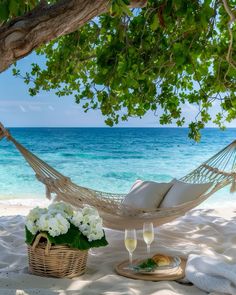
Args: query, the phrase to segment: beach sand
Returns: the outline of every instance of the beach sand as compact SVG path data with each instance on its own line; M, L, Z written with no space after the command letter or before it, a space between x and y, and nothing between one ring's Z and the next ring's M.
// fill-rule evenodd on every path
M24 217L33 206L37 205L46 206L48 201L20 200L15 201L0 201L0 295L53 295L104 294L108 295L115 294L132 294L185 295L189 294L198 295L208 294L192 285L175 282L148 282L129 279L118 275L114 271L115 264L127 259L128 255L124 247L123 238L123 232L106 230L109 246L90 250L86 272L83 276L73 279L61 279L45 278L32 275L28 273L26 246L24 242ZM216 209L201 209L193 210L183 217L178 219L171 223L167 224L155 229L156 234L154 243L151 246L152 253L163 253L179 255L186 258L189 253L202 253L210 255L218 255L223 259L229 263L235 262L236 256L236 208L221 208ZM134 254L135 258L145 257L146 251L145 245L142 239L142 233L138 231L138 247Z
M40 199L15 199L5 200L1 200L1 196L0 199L0 216L10 216L19 215L26 216L32 208L37 207L35 206L43 207L47 207L50 203L50 201L46 199L38 200Z

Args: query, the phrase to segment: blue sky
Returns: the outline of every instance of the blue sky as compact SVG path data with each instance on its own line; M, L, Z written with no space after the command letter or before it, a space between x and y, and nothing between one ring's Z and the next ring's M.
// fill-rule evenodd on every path
M8 127L81 127L105 127L104 119L99 111L89 111L88 113L84 113L81 107L74 102L73 96L59 98L51 92L42 92L35 97L31 97L28 93L27 88L22 79L13 77L11 69L8 70L0 74L0 121ZM157 116L156 118L153 113L150 112L142 118L132 118L127 122L122 122L117 126L124 127L160 127ZM24 71L29 70L31 62L36 62L43 63L41 58L32 53L31 55L23 59L18 62L18 68ZM186 124L194 118L197 111L197 107L190 105L185 105L183 108L186 119ZM219 106L215 104L213 113L215 113L219 110ZM236 122L227 125L231 127L236 127Z

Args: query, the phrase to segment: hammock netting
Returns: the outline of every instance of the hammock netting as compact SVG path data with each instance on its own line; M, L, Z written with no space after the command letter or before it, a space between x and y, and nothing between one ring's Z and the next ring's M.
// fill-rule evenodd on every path
M212 183L211 188L204 194L193 200L171 208L155 208L149 211L141 209L137 209L126 206L122 202L126 194L115 194L98 191L80 186L72 182L70 178L66 177L53 168L28 150L12 137L8 130L0 123L0 139L5 137L12 142L35 172L36 178L45 185L47 198L51 199L53 195L55 199L70 203L72 205L80 208L87 204L97 208L104 222L104 226L114 229L122 230L127 227L142 228L144 222L151 221L157 226L167 223L183 215L187 212L201 203L209 197L215 192L227 185L231 184L231 192L236 191L236 140L230 144L190 173L179 180L189 183Z

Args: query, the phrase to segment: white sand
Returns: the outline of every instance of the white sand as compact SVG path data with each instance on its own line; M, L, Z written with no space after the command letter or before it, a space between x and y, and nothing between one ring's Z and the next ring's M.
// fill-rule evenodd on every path
M47 198L41 200L39 199L15 199L5 200L1 200L1 196L0 198L0 216L4 216L21 215L26 216L30 210L31 209L37 206L42 207L47 207L50 203L50 201L46 199Z
M123 244L123 233L109 230L106 231L109 242L109 247L93 249L90 252L86 274L76 279L56 279L39 277L28 274L27 269L27 260L26 247L24 241L24 215L34 206L34 202L27 201L19 201L18 204L15 202L0 202L0 295L29 295L33 294L50 295L104 294L108 295L115 294L135 294L182 295L200 295L207 294L196 287L182 284L175 282L148 282L129 279L119 276L113 270L115 264L127 258L127 253ZM203 253L211 255L217 255L229 263L236 263L236 211L232 208L222 208L217 210L205 209L200 209L192 211L182 218L156 229L156 238L151 248L153 253L159 252L176 254L186 257L190 253ZM145 245L140 231L138 234L139 239L137 249L134 255L136 257L142 257L145 253Z

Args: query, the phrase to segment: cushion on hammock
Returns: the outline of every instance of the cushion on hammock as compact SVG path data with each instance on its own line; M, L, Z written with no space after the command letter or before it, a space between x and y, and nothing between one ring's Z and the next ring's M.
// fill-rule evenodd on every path
M130 192L126 195L123 201L123 204L134 208L146 209L151 210L149 209L155 210L159 205L167 192L171 187L174 183L159 183L152 181L147 181L137 180L133 185L131 188Z
M166 208L175 206L180 205L189 201L195 200L196 199L204 193L211 187L212 183L197 184L187 183L178 180L174 180L173 183L174 183L170 190L167 193L160 205L160 208Z

